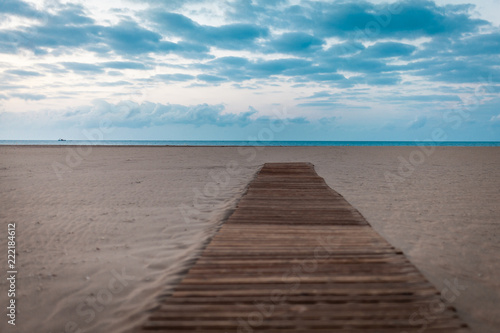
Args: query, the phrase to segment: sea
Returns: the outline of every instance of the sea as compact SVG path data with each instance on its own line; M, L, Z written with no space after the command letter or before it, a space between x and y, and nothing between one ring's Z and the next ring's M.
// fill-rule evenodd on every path
M495 147L500 146L500 142L456 141L442 141L438 142L430 141L194 141L164 140L98 140L94 141L84 140L67 140L63 141L53 140L0 140L0 145L47 145L64 146L81 145L116 146L445 146L486 147Z

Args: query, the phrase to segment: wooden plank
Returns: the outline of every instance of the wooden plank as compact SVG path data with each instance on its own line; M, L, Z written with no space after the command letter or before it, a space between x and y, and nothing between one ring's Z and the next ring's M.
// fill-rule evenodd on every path
M470 332L466 324L458 318L454 308L442 300L439 293L397 248L392 246L372 229L364 217L339 194L330 189L309 163L270 163L264 165L240 201L236 209L205 249L196 263L169 297L164 297L141 329L146 332L271 332L275 333L304 332L344 332L348 333L373 332Z

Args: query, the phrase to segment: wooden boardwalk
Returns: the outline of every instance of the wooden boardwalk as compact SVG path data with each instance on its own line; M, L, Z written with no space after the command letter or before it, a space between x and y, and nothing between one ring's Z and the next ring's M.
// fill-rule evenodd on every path
M440 294L406 258L373 230L360 213L341 196L330 188L308 163L265 164L232 214L170 297L165 299L143 327L144 332L236 332L240 333L261 332L398 332L469 332L467 326L458 318L454 309L441 299Z

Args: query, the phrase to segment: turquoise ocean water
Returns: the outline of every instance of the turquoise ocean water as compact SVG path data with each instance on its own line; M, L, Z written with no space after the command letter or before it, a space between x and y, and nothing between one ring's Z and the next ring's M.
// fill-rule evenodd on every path
M442 142L424 141L420 142L416 141L187 141L129 140L101 140L97 141L79 140L69 140L65 141L49 140L0 140L0 145L58 145L62 146L67 145L90 145L113 146L417 146L421 145L434 146L500 146L500 142L482 142L462 141Z

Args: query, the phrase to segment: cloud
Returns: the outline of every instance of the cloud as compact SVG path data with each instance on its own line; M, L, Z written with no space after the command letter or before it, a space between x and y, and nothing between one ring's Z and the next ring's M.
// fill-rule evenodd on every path
M342 58L338 60L338 64L339 68L348 71L356 73L377 73L393 71L393 70L387 63L387 62L376 59L365 58L361 53L360 55L356 55L349 58Z
M317 33L322 36L341 36L364 40L369 40L382 37L393 37L402 38L407 37L416 38L422 36L432 36L442 34L451 35L477 31L481 26L488 25L487 21L471 18L469 13L472 8L471 6L459 6L448 5L445 10L431 1L408 0L396 2L390 5L384 4L378 5L363 1L357 2L336 2L332 3L322 2L308 2L312 9L310 13L311 19L315 24Z
M362 56L368 57L379 58L399 57L403 56L407 56L411 54L416 50L415 46L407 44L394 42L380 42L369 47L362 52Z
M209 72L215 75L226 78L230 80L235 82L239 82L247 80L250 80L254 78L252 71L249 67L252 63L248 59L240 57L222 57L213 60L205 64L197 67L205 73Z
M451 48L455 54L465 55L470 56L481 55L479 56L491 55L498 56L500 53L500 32L495 32L491 33L470 36L456 41Z
M181 124L186 125L193 125L198 127L208 125L222 127L235 126L244 127L254 124L266 124L276 119L292 124L305 124L309 122L303 117L290 117L280 118L258 115L258 111L249 105L248 110L237 113L226 112L224 105L220 104L211 105L207 104L190 105L168 104L146 102L139 104L132 101L122 101L115 104L109 103L104 100L96 100L90 105L74 107L63 110L57 110L34 112L0 112L0 124L7 120L11 124L18 124L34 126L61 127L98 128L104 121L109 127L124 128L148 128L158 126Z
M3 0L1 6L0 16L8 14L18 16L31 18L35 18L40 16L40 12L35 9L32 5L27 3L23 1L15 0Z
M365 47L361 42L352 40L353 41L348 41L340 43L335 44L331 46L326 50L325 55L330 56L335 56L337 57L351 55L359 52L365 49Z
M39 55L50 53L58 55L65 49L84 48L100 55L112 52L128 56L133 56L150 53L164 54L174 52L189 58L205 58L209 48L198 43L186 42L173 43L165 40L161 34L143 27L137 22L130 19L123 19L116 24L106 26L98 25L80 5L59 5L53 15L48 12L40 13L39 17L43 17L42 24L29 26L15 30L0 30L0 53L15 53L23 49L30 50Z
M248 66L253 76L260 77L267 77L267 76L283 74L286 75L287 71L294 70L298 68L304 68L312 66L312 62L307 60L295 58L283 58L285 59L269 60L260 60L253 63Z
M103 28L94 24L93 19L87 17L80 6L72 5L61 6L55 14L50 14L46 12L43 13L43 19L40 25L33 25L21 30L13 31L11 33L15 39L17 47L31 50L37 54L43 54L48 52L46 48L59 48L80 47L86 45L94 45L99 43L99 34Z
M338 118L333 116L334 117L324 117L319 119L319 123L324 126L332 126L336 124L338 120Z
M9 95L12 97L16 97L27 101L36 101L41 100L46 98L46 96L44 95L39 94L21 93L14 93Z
M202 104L189 106L176 104L166 104L147 102L140 104L130 101L124 101L114 104L101 100L96 100L90 105L70 108L65 110L53 110L49 112L37 112L33 113L37 122L50 126L76 126L86 128L98 127L103 121L111 127L136 128L145 128L173 124L186 124L198 126L209 125L222 127L231 126L247 126L254 123L267 122L273 119L266 116L257 116L258 111L251 107L246 111L238 113L227 113L223 104L216 105ZM4 112L0 114L0 119L8 119L12 123L31 123L32 113ZM306 119L300 118L287 118L286 120L292 123L303 123Z
M82 25L93 24L94 20L88 16L89 14L85 12L85 8L79 4L75 4L67 3L60 6L58 11L56 15L44 14L46 15L46 19L51 21L51 24L60 26L63 25L79 26Z
M154 76L155 79L159 79L164 81L168 81L181 82L193 80L195 77L196 76L185 74L178 73L174 74L159 74Z
M4 91L7 90L27 89L31 87L24 85L4 84L1 84L0 82L0 90Z
M3 72L5 73L20 76L32 77L39 76L43 76L43 74L34 71L18 70L7 70Z
M57 74L65 74L69 72L69 71L58 64L50 64L42 63L37 65L43 68L52 73Z
M107 44L113 49L121 53L130 54L138 54L161 51L170 51L176 48L175 43L167 42L160 42L162 36L154 32L139 26L136 22L130 21L123 21L116 25L102 28L102 34Z
M136 16L119 15L115 24L98 25L83 5L52 3L50 10L38 11L28 3L7 1L8 12L45 17L37 24L11 29L0 30L0 52L15 53L27 48L40 56L50 54L58 56L84 49L110 61L86 65L64 64L66 69L78 73L102 73L105 68L145 70L154 67L154 58L167 54L174 54L189 60L184 69L200 69L199 75L208 75L206 82L225 81L241 82L247 80L269 78L279 75L294 77L296 82L325 82L344 87L360 84L376 85L392 85L401 82L399 74L380 74L399 71L441 82L472 82L473 75L488 73L496 74L499 70L491 67L500 65L493 59L484 63L484 58L498 53L499 33L477 34L478 28L488 26L487 22L472 18L473 6L439 6L431 1L406 0L387 5L362 1L352 2L302 1L300 5L293 5L286 1L258 1L236 0L218 5L228 19L220 26L204 25L189 17L190 13L204 13L198 9L182 10L184 2L148 1L152 8L136 11ZM233 50L247 50L254 53L243 56L217 57L211 53L214 48ZM413 40L419 37L427 37L431 40L419 47L396 40L403 38ZM267 60L259 58L259 53L283 53L282 59ZM392 58L402 58L412 61L405 65L394 65L387 61ZM340 41L323 51L326 37L334 37ZM473 62L457 59L457 54L479 58ZM365 27L374 22L379 26L371 33L367 33ZM352 79L346 80L339 70L351 72ZM47 68L50 72L62 74L61 68ZM186 5L203 2L191 0ZM368 40L371 45L366 47L362 44ZM466 68L459 61L468 63ZM147 57L147 62L139 61Z
M427 122L427 117L423 116L419 116L413 121L409 124L408 128L411 129L419 129L425 126Z
M290 33L286 33L281 35L277 38L269 42L269 47L277 52L286 53L294 53L313 52L321 47L324 43L324 41L311 35L305 33L299 32L294 32Z
M404 103L409 102L423 102L427 103L442 102L461 102L461 99L456 95L408 95L406 96L392 96L388 99L391 101L404 102Z
M496 83L500 82L500 71L493 60L485 62L485 59L466 59L455 57L437 57L432 59L412 63L401 67L400 70L412 71L411 74L415 76L422 76L431 81L447 82L452 83L481 83L491 76L491 83Z
M333 97L333 95L331 92L327 91L318 91L320 92L316 92L309 96L296 98L297 99L311 99L322 98L326 98Z
M340 104L329 101L316 101L314 102L310 102L297 104L298 107L307 107L305 108L312 107L329 108L340 105Z
M244 49L251 48L254 41L258 38L267 36L268 32L267 28L245 23L237 23L219 26L218 27L212 26L201 25L189 18L181 14L166 12L161 12L154 10L148 13L148 18L158 26L165 35L176 36L184 38L184 41L195 42L203 41L203 43L225 49L239 50Z
M330 73L332 74L314 74L307 76L308 79L312 81L320 82L331 81L338 81L345 80L345 78L343 75L334 73Z
M128 85L133 85L133 83L126 81L125 81L121 80L123 81L107 82L102 82L96 83L100 86L107 87L121 86Z
M138 69L143 70L147 68L145 64L141 62L123 61L112 61L99 64L103 67L107 68L120 69Z
M228 67L236 67L241 68L245 66L249 63L249 60L245 58L232 56L228 56L230 57L221 57L214 60L210 61L210 64Z
M216 83L226 81L226 79L222 77L211 75L206 74L202 74L197 76L198 79L207 82Z
M240 21L257 22L260 24L269 23L279 24L275 20L283 15L291 14L289 10L288 1L286 0L251 1L247 0L234 0L230 6L226 10L226 14L229 19ZM287 12L280 12L281 9Z
M298 75L304 75L317 72L311 61L298 58L286 58L271 60L258 59L251 61L247 59L238 57L225 57L208 62L197 67L207 73L198 76L199 79L212 82L217 81L229 80L237 82L254 79L267 78L280 75L292 77Z
M61 63L66 69L71 70L77 73L89 74L92 73L102 73L103 71L102 67L98 65L94 64L87 63L69 62L63 62Z
M376 71L373 73L369 73L365 75L359 75L353 76L344 82L345 86L363 85L374 86L381 86L396 85L400 84L402 80L399 74L387 73L377 73Z
M254 41L258 38L268 36L268 29L254 25L248 24L239 24L232 24L219 27L214 27L206 28L206 37L208 42L217 47L227 49L238 50L251 48Z
M186 6L186 5L199 4L206 2L206 0L132 0L132 1L140 3L148 3L152 5L152 6L156 6L162 9L179 9Z

